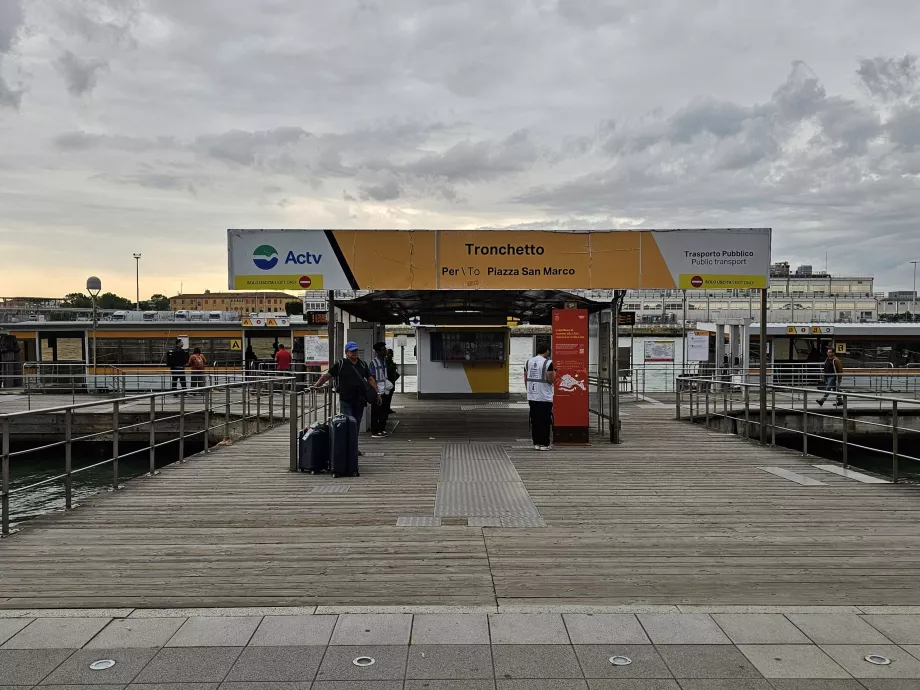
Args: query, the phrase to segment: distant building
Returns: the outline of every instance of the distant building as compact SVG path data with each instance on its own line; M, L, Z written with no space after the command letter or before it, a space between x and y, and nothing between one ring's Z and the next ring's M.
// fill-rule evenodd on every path
M796 269L795 274L796 277L811 277L813 273L813 269L812 265L801 265Z
M197 294L181 294L170 298L170 309L174 311L181 310L220 311L233 311L243 314L259 312L264 313L280 313L285 312L285 306L288 302L299 301L299 297L278 291L217 292L211 292L207 290L203 293Z
M913 291L890 291L887 298L889 301L893 301L916 300L916 293Z

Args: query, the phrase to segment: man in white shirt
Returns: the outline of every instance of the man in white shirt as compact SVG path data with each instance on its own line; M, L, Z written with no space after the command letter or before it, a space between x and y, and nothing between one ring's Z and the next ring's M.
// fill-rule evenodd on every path
M535 450L544 451L549 451L551 447L551 438L555 373L552 362L549 358L550 352L550 346L544 343L538 345L537 355L527 361L525 368L525 382L530 410L532 438Z

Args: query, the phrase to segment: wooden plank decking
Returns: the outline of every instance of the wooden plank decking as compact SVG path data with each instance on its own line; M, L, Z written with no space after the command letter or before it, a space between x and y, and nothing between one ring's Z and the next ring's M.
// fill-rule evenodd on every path
M411 402L394 417L401 423L390 440L362 441L364 450L386 455L363 458L361 478L345 480L351 488L345 494L311 494L310 489L335 480L287 472L287 429L274 430L167 469L158 477L133 480L118 494L100 494L72 513L44 517L0 544L0 608L352 605L639 604L916 604L920 588L920 487L906 485L863 484L811 468L823 461L672 421L672 407L629 406L624 423L625 444L614 448L600 440L591 447L559 449L550 454L512 448L527 434L527 410L494 408L461 412L459 402ZM441 447L445 442L502 442L548 527L536 529L472 528L454 518L437 528L395 527L399 516L433 516ZM781 466L820 479L827 486L802 486L756 469L760 466Z

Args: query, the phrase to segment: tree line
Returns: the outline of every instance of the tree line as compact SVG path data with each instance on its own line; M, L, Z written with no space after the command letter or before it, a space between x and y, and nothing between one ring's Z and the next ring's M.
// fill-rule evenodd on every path
M98 309L131 310L137 306L134 301L111 292L101 293L97 298L97 305ZM149 299L140 301L140 309L144 311L166 311L170 310L169 298L164 295L158 293L152 295ZM91 298L83 293L68 293L63 299L61 306L67 308L91 309L93 305Z

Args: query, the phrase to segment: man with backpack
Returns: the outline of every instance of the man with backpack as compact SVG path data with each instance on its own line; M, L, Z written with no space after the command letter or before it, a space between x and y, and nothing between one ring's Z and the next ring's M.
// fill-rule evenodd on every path
M380 405L382 400L379 394L376 380L370 371L367 364L360 359L358 345L350 340L345 346L345 357L332 364L328 371L321 375L314 388L322 386L331 378L335 380L340 402L341 413L354 418L360 428L366 404L370 395L367 391L368 387L376 394L376 404Z
M166 357L166 364L170 368L171 376L171 390L175 391L173 395L177 397L179 388L187 389L185 369L189 361L188 351L184 349L184 342L180 339L176 339L174 347L167 352Z

